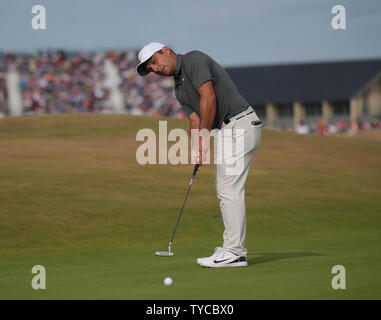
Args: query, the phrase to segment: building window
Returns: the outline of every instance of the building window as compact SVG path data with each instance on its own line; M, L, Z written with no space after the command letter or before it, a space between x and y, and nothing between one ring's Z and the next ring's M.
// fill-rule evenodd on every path
M278 115L281 117L292 117L293 115L293 104L291 103L278 103L276 104L278 111Z
M321 102L306 102L308 103L304 103L306 115L307 117L310 116L322 116L322 107Z
M332 103L333 107L333 111L334 115L349 115L349 109L350 111L349 105L349 101L333 101Z

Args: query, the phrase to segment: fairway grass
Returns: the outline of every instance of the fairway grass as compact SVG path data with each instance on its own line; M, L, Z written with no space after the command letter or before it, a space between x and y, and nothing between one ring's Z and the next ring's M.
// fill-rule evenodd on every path
M188 121L183 120L119 115L85 114L76 115L64 114L0 119L0 299L317 299L381 299L381 140L367 137L323 137L268 130L263 130L261 144L254 156L246 186L248 268L206 269L197 265L196 258L211 255L214 247L222 245L223 226L215 191L213 166L207 164L198 172L183 213L173 246L174 257L156 257L153 252L166 250L192 173L192 165L139 165L136 160L136 149L142 142L135 141L138 129L151 128L158 134L159 120L168 120L168 131L174 128L188 129ZM46 270L46 290L34 290L31 286L33 265L43 265ZM343 265L346 271L346 290L334 290L330 284L334 275L331 271L334 265ZM165 277L173 278L173 285L166 287L163 283Z

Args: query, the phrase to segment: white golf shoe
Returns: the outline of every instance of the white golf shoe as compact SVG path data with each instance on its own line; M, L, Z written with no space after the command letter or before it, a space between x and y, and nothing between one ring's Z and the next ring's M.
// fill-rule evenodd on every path
M199 262L200 266L205 267L217 268L222 267L244 267L248 266L246 259L247 258L243 256L239 256L225 249L221 248L219 249L217 253L217 247L216 250L215 254L208 258L204 258Z
M209 257L198 258L197 261L198 265L199 264L204 261L211 260L209 259L214 259L219 253L220 251L225 250L221 247L216 247L215 250L215 252Z

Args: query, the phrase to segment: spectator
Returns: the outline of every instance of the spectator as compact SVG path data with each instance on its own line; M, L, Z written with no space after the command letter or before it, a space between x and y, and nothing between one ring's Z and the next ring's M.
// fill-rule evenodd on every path
M305 124L303 119L301 119L299 125L296 126L295 131L296 133L301 134L306 134L310 133L310 129L308 125L306 124Z
M328 125L327 133L330 135L333 135L338 133L339 131L336 125L331 123L331 124Z
M326 135L327 133L327 131L324 118L320 118L318 123L317 132L318 135Z
M359 127L356 121L357 120L353 120L350 122L350 126L348 131L348 135L353 135L357 133L359 129Z
M341 120L337 122L337 128L339 133L345 132L347 129L347 125L345 121L343 120Z

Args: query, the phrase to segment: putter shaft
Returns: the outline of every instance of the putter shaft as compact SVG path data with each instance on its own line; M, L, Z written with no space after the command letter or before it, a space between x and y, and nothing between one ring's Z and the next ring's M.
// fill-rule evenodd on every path
M176 233L179 222L188 196L196 174L199 167L199 164L195 164L191 180L188 187L180 212L177 218L176 224L171 239L169 243L169 253L174 238Z

